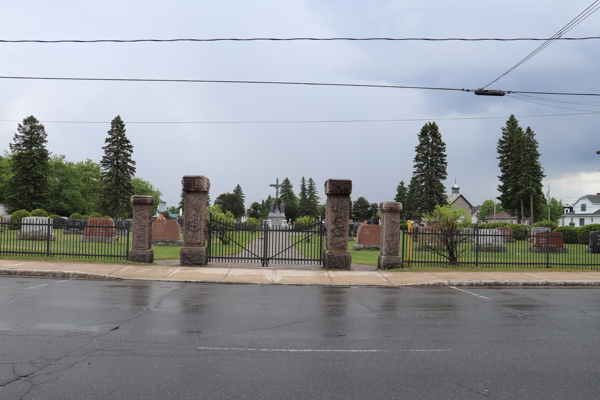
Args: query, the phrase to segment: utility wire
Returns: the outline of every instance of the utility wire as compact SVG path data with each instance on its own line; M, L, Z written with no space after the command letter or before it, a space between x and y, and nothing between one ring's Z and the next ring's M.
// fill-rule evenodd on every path
M562 37L567 32L587 18L596 11L600 9L600 5L596 5L600 0L596 0L577 16L541 45L529 54L508 70L488 84L481 89L484 89L496 82L521 65L543 50L555 41Z
M600 113L600 111L598 110L588 110L576 108L567 107L552 105L545 103L531 100L519 97L519 96L509 94L508 96L515 99L526 102L535 104L542 105L549 107L563 109L569 110L584 111L594 113Z
M90 40L68 39L51 40L29 39L7 40L0 40L0 43L35 43L46 44L69 43L77 43L81 44L90 43L142 43L147 42L158 43L181 42L216 42L231 41L235 42L258 41L430 41L434 42L459 41L471 42L490 41L510 42L515 41L537 41L560 40L572 41L593 40L599 40L600 36L589 36L587 37L574 37L540 38L527 37L511 38L462 38L458 37L440 38L409 37L405 38L375 37L360 38L346 37L319 38L313 37L277 38L264 37L250 38L184 38L162 39L96 39Z
M457 91L474 93L478 89L420 86L394 85L360 84L340 83L299 82L287 81L258 81L236 80L210 80L188 79L162 79L140 78L88 78L66 77L38 77L16 76L0 76L0 79L13 80L38 80L61 81L101 81L124 82L157 82L180 83L218 83L241 84L291 85L300 86L324 86L347 87L380 88L405 89L431 90L444 91ZM502 91L507 94L519 93L530 94L560 95L579 96L600 96L600 93L549 92L528 91Z
M367 119L345 120L291 120L269 121L123 121L127 124L145 124L168 125L199 124L221 124L225 125L232 124L300 124L327 123L362 123L385 122L411 122L434 121L449 121L472 120L506 119L506 116L493 116L491 117L461 117L439 118L419 118L397 119ZM522 115L518 115L519 118L528 118L551 117L586 115L600 113L600 111L590 111L588 112L552 114ZM106 121L79 121L57 120L41 120L40 123L75 124L110 124ZM21 123L21 120L0 120L0 122Z

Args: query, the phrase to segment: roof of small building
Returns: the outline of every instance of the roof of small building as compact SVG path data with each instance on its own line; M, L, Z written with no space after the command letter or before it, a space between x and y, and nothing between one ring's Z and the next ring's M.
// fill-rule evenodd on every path
M469 206L470 207L472 207L471 203L461 194L457 194L455 193L447 196L447 203L450 205L457 201L461 196L464 200Z
M600 204L600 195L596 194L596 195L589 194L584 196L583 196L579 199L584 198L586 198L591 202L594 204Z

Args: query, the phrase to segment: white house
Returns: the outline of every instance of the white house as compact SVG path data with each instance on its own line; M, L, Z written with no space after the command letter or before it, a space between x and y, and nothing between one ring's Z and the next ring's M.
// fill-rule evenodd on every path
M559 226L583 226L591 224L600 224L600 192L595 195L586 195L578 199L572 206L572 210L566 211L566 209L559 222Z
M3 204L0 204L0 215L3 215L8 214L8 206Z

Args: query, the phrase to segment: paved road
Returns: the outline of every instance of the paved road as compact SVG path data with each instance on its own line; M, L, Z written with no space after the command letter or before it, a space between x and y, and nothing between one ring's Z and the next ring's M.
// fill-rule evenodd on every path
M0 278L0 399L200 399L256 399L375 399L600 399L600 289L500 289L330 288L282 286L247 286L145 282L112 282L16 278Z

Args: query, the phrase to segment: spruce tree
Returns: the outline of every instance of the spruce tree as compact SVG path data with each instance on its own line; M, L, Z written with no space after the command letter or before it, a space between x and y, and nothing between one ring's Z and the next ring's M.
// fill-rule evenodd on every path
M301 180L299 198L299 207L298 212L299 216L311 216L311 206L310 201L308 197L307 186L306 181L304 177L302 177Z
M420 216L416 210L416 206L418 186L416 177L413 175L407 189L407 193L405 202L403 210L404 219L409 220L420 220Z
M313 179L309 178L307 182L307 196L309 200L310 204L310 214L306 214L317 218L319 215L318 207L320 198L317 191L316 185Z
M242 189L240 185L238 184L235 188L233 192L233 194L237 196L239 203L239 204L244 211L245 207L245 196ZM242 211L242 215L244 214Z
M501 173L498 177L501 183L498 187L500 194L499 199L504 209L514 215L518 216L519 221L526 217L530 217L533 209L533 216L540 215L545 201L543 191L542 180L545 176L539 161L540 154L538 150L538 144L533 131L529 126L524 133L514 115L511 115L502 129L502 135L498 142L497 147L499 166Z
M403 179L397 187L397 192L394 201L402 203L403 207L403 208L400 213L400 218L403 220L407 220L406 215L406 203L408 191L407 187L406 187L404 182Z
M447 196L443 182L447 177L446 145L443 141L436 122L430 122L423 126L418 136L419 142L415 149L416 153L414 160L414 169L413 176L415 177L417 186L414 194L415 198L413 203L414 211L419 215L432 212L436 205L446 205L447 201Z
M298 212L298 201L296 196L293 191L293 186L291 182L288 178L285 178L282 183L280 194L280 201L284 202L284 208L286 218L290 221L294 221L299 217Z
M100 194L100 202L103 212L114 217L120 217L124 215L129 211L131 206L130 199L134 192L132 181L136 170L135 163L132 159L133 147L126 135L125 125L119 115L111 121L111 128L108 132L108 136L105 140L104 155L100 163L102 170L102 186Z
M44 126L32 115L23 120L23 124L18 124L17 132L13 138L14 143L9 144L12 154L12 171L13 175L6 186L6 199L10 212L22 209L31 211L39 208L43 209L47 207L50 193L50 184L49 180L50 172L50 152L46 149L47 137Z

